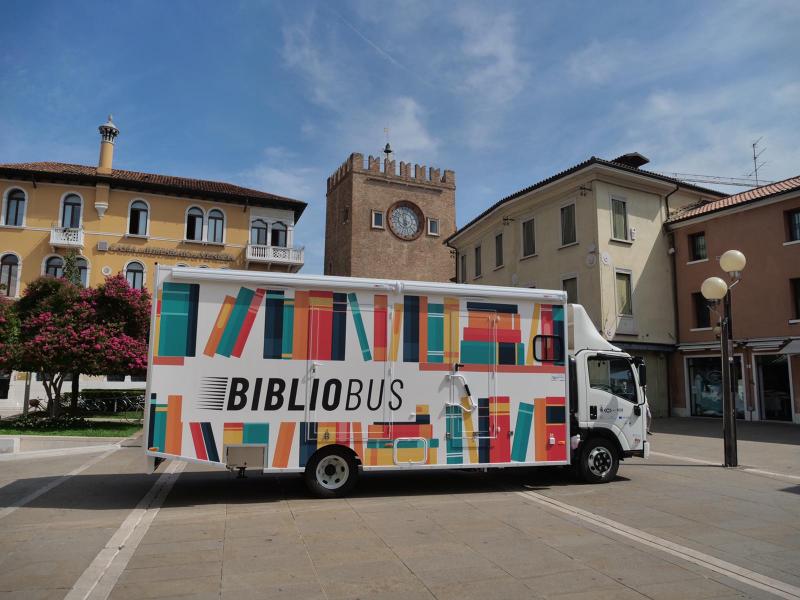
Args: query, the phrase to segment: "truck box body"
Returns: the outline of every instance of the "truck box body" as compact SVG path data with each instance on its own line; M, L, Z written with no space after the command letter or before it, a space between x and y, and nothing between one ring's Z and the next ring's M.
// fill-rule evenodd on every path
M403 468L472 468L567 464L570 459L570 439L565 296L564 292L515 288L161 267L156 272L145 422L148 456L275 471L303 471L316 452L332 444L352 449L364 470Z

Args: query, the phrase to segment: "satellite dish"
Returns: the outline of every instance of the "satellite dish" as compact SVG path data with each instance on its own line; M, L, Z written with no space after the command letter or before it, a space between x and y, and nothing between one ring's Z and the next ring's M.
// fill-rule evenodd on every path
M601 255L601 259L604 265L608 265L612 262L610 256L607 252L603 252Z

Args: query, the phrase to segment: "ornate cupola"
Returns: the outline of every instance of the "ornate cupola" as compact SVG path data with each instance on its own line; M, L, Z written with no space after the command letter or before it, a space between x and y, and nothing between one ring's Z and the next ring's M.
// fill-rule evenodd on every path
M99 127L99 131L101 135L101 141L99 163L97 169L98 174L110 174L112 170L114 143L116 138L119 133L119 129L114 124L110 114L107 122Z

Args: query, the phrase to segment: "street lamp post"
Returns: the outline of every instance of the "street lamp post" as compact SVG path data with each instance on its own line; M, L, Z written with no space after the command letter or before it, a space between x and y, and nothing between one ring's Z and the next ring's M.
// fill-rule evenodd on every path
M723 312L720 319L721 333L720 337L723 392L723 427L724 449L724 463L726 467L738 467L736 424L736 413L735 400L733 391L735 370L731 367L733 363L732 338L731 302L730 290L741 280L741 272L746 264L746 257L737 250L729 250L720 257L720 267L729 274L730 284L718 277L711 277L705 280L701 287L701 293L708 300L716 303L723 300Z

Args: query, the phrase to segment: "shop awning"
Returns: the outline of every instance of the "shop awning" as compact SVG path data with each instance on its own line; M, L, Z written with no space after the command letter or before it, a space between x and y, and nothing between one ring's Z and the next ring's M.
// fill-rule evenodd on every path
M795 339L790 341L781 349L780 354L800 354L800 339Z

